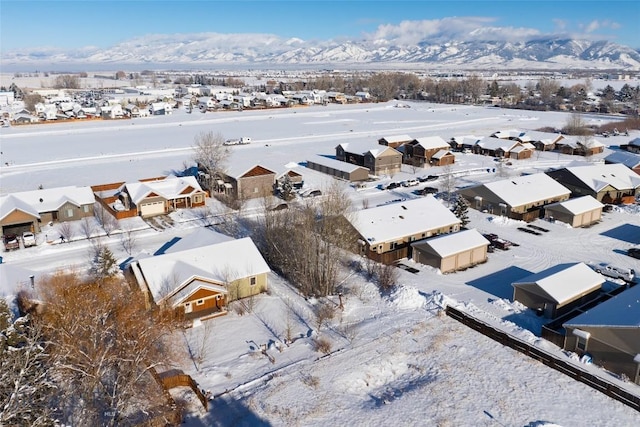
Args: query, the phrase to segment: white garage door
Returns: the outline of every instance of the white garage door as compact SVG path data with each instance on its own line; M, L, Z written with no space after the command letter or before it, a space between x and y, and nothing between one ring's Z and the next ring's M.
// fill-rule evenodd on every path
M160 201L156 202L154 202L145 204L140 207L142 217L143 216L150 216L154 215L163 214L164 212L164 202Z

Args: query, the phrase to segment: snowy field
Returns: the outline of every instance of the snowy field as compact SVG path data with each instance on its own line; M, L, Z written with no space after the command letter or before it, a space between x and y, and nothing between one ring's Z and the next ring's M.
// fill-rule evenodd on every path
M571 355L536 337L542 321L531 311L512 301L511 282L559 263L576 261L612 263L640 270L640 261L623 255L627 248L640 244L640 210L625 208L604 214L603 222L586 229L572 229L559 223L535 222L551 231L538 236L518 231L522 223L470 210L470 226L520 244L516 247L491 253L486 264L445 276L436 269L404 261L418 273L399 270L399 288L390 295L382 295L364 276L346 265L341 276L344 306L333 319L318 326L312 311L317 301L302 298L273 273L270 277L270 292L255 298L252 309L242 315L234 312L184 332L177 340L185 355L177 368L192 375L201 387L217 397L205 414L189 391L174 390L175 395L188 401L192 409L187 426L232 425L331 425L510 426L539 426L545 422L568 426L637 426L639 413L438 313L444 303L452 304L535 345L571 360ZM179 110L171 116L121 121L45 125L3 128L0 134L2 157L0 169L1 193L67 185L87 185L132 180L166 174L190 164L190 147L197 132L208 131L221 132L226 138L249 136L255 141L250 145L232 147L231 168L241 170L257 162L281 172L315 154L333 155L335 146L344 142L370 143L373 149L380 137L406 133L414 137L438 135L444 138L469 134L484 136L501 129L535 129L545 126L563 127L567 114L416 103L391 102L382 104L300 108L277 111L189 114ZM5 262L44 273L63 268L82 268L89 254L89 243L81 238L66 244L48 244L44 240L54 241L55 229L45 228L36 247L2 254ZM136 251L152 253L174 237L194 232L201 223L187 211L171 213L176 226L162 232L153 231L139 217L125 221L121 226L136 229ZM414 196L409 188L383 192L377 186L382 183L441 172L440 168L414 169L406 167L394 177L384 177L358 191L345 184L356 208ZM459 172L458 186L497 179L493 158L459 154L454 169ZM507 174L538 171L581 159L552 153L544 153L508 167ZM306 185L323 188L331 178L297 166L304 176ZM128 258L117 235L102 237L122 263ZM596 161L639 133L601 140L611 147L589 161ZM640 387L620 381L593 365L586 368L640 395ZM313 340L319 336L329 341L333 353L326 357L314 349ZM295 339L288 347L284 342L289 328ZM599 117L586 117L590 121L604 121ZM250 204L244 214L255 213ZM265 345L267 356L258 349Z

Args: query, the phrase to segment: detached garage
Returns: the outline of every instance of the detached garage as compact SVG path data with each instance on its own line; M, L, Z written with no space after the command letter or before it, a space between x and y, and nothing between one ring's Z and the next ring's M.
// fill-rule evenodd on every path
M570 225L575 228L578 227L585 227L591 225L600 221L602 217L603 204L591 196L583 196L555 203L545 206L545 218L551 220L559 221Z
M419 263L431 266L440 269L442 273L450 272L466 268L475 265L486 262L487 258L488 247L490 242L474 229L470 229L429 239L412 244L413 250L413 260Z
M532 309L542 311L546 318L555 318L570 311L574 308L580 306L593 299L597 296L605 280L602 276L583 263L575 263L571 264L560 264L512 283L514 290L513 300L518 301Z

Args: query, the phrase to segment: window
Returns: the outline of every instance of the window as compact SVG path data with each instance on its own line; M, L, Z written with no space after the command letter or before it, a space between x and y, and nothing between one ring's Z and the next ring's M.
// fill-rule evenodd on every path
M87 213L90 212L90 205L83 205L83 212Z
M204 305L204 299L199 299L198 301L197 299L196 305Z
M185 313L191 313L192 311L192 306L190 302L184 303Z
M583 353L587 351L588 341L590 337L590 333L588 332L583 331L579 329L574 329L573 331L573 335L576 336L576 351L581 352Z
M582 352L585 352L587 348L587 339L580 337L578 337L576 343L576 350L578 350Z
M70 208L66 210L66 217L68 218L72 218L74 215L73 209L71 208Z
M259 191L259 188L257 187L255 187L253 192L256 193L260 192Z
M257 281L256 282L256 277L251 277L250 280L250 285L252 286L256 285Z

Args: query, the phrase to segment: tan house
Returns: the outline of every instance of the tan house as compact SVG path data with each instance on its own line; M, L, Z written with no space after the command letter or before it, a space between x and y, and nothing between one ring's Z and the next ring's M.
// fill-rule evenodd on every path
M496 157L503 157L517 160L530 158L535 150L535 146L529 142L525 143L517 141L492 137L486 137L478 141L473 148L474 153Z
M589 195L603 203L634 203L636 197L640 192L640 176L623 164L615 163L613 164L593 164L582 166L568 167L547 172L547 175L569 189L574 197Z
M560 264L523 278L512 283L514 291L513 300L517 301L534 310L540 311L546 318L554 318L562 315L594 299L598 295L605 280L602 275L597 273L584 263L575 263L571 264Z
M441 273L446 273L464 269L487 261L488 246L491 243L475 229L468 229L412 243L413 251L412 257L414 261L440 269Z
M460 227L460 220L438 200L431 195L425 197L392 203L358 211L356 215L348 220L359 236L358 243L362 254L376 261L390 264L397 260L412 256L412 243L427 238L459 231Z
M612 298L588 310L563 324L566 334L563 349L576 352L580 355L588 354L592 357L592 362L609 371L624 375L636 384L640 384L640 286L635 286L625 290Z
M241 200L258 198L273 194L276 177L276 172L260 165L254 165L245 169L241 169L237 167L226 172L223 177L223 185L220 189Z
M571 194L570 190L543 173L531 174L469 187L458 190L458 194L468 201L471 207L479 210L520 220L532 221L543 216L542 208L552 203L568 200Z
M199 318L204 319L227 313L227 302L256 295L267 290L267 275L271 271L250 237L236 240L228 240L203 246L167 252L154 256L137 260L130 264L130 268L142 292L148 307L153 305L170 307L188 320Z
M369 170L365 167L322 156L315 156L308 159L306 163L307 168L339 178L350 182L365 181L369 178Z
M205 205L206 192L200 186L194 176L178 177L171 175L170 176L145 180L133 183L125 183L119 190L119 198L123 205L125 210L135 209L138 216L147 217L165 214L178 209L199 207Z
M602 213L604 205L591 196L583 196L574 198L561 202L553 203L545 206L544 210L546 219L562 222L568 224L572 227L587 227L600 221L602 217Z
M454 163L455 156L450 152L451 146L445 140L438 136L430 136L417 138L408 143L403 146L404 152L404 163L421 167L425 165L441 166Z
M69 186L15 193L0 197L0 224L3 234L20 234L24 231L39 232L41 223L73 221L93 216L95 199L91 187L81 187Z

